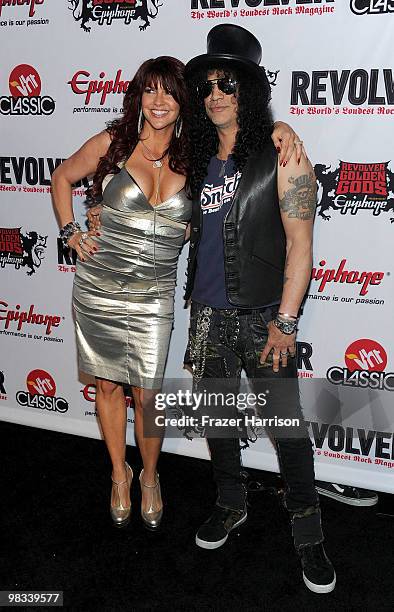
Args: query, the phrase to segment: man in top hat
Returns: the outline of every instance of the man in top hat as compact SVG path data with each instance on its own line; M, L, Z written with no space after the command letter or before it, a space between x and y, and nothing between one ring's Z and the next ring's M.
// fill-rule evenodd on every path
M238 391L243 368L257 393L269 390L261 416L272 416L268 430L276 448L282 475L286 485L285 505L290 515L295 547L302 565L304 582L314 592L323 593L333 591L336 582L335 571L324 550L319 501L314 482L313 450L299 405L295 347L297 323L301 304L309 282L312 263L312 231L316 200L316 182L311 163L303 156L298 164L295 156L281 165L270 137L273 124L269 108L270 89L264 69L260 65L262 50L259 42L250 32L236 25L227 24L214 27L209 33L207 53L191 60L186 66L193 116L191 187L194 195L187 282L185 298L192 301L188 348L185 362L192 365L195 390ZM212 550L223 545L231 531L247 519L246 495L241 477L240 450L236 427L227 430L225 436L212 426L207 435L218 496L212 515L199 529L196 536L197 546ZM300 426L280 427L274 417L298 418ZM239 418L237 407L225 406L226 417Z

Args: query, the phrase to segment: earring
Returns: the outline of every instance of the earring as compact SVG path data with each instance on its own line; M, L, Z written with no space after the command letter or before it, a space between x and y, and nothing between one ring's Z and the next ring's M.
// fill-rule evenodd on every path
M138 136L141 132L143 127L144 120L144 116L143 113L142 108L140 108L138 122L138 126L137 128L138 132Z
M183 122L182 118L178 117L175 124L175 134L176 138L179 138L182 132Z

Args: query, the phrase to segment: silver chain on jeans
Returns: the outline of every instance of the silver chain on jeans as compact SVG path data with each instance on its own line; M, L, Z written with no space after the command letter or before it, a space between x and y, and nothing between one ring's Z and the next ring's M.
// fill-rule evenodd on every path
M210 306L204 306L198 313L197 318L195 340L192 344L190 352L191 359L193 363L193 374L195 383L202 379L205 368L207 343L213 310Z
M240 329L240 322L238 316L238 310L228 311L229 321L231 324L230 330L230 334L227 334L226 343L230 348L235 348L238 341Z

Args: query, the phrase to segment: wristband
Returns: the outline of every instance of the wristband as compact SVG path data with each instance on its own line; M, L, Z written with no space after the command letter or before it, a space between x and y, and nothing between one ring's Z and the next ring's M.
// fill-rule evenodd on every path
M289 319L293 320L298 321L298 317L293 315L287 314L289 313L278 312L278 316L279 315L285 319L287 320Z
M273 321L273 323L282 333L286 335L290 335L296 332L297 330L297 320L293 321L288 320L286 321L281 320L280 318L276 317Z
M81 231L81 226L76 222L72 221L67 224L60 230L59 235L64 246L68 248L68 241L74 233Z

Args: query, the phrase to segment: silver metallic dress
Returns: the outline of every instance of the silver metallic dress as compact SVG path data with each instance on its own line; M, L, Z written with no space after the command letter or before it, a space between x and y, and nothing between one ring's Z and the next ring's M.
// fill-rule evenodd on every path
M117 174L106 177L103 183L103 207L101 215L101 236L97 238L98 251L84 262L78 261L73 290L73 299L80 370L97 377L150 389L160 388L163 377L173 323L174 297L178 257L183 243L187 224L191 216L191 201L187 198L184 190L156 206L152 206L125 167L120 164L122 170Z

